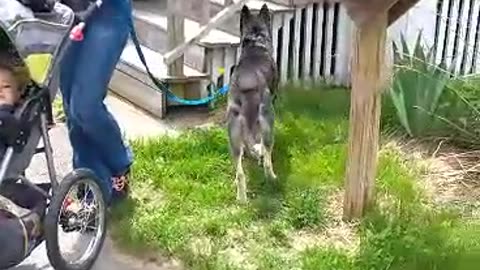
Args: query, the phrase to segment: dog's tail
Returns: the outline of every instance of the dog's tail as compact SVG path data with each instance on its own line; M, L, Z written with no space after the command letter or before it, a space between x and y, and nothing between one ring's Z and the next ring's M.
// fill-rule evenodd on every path
M259 121L259 117L261 100L261 93L253 89L252 90L243 91L242 99L241 112L243 116L245 121L244 137L247 141L248 148L253 149L253 146L259 142L257 137L259 133L258 130L260 125Z

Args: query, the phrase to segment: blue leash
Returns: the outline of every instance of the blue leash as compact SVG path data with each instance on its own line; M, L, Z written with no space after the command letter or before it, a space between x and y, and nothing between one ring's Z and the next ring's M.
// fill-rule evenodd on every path
M170 89L169 85L165 82L158 79L151 73L140 45L136 31L132 20L131 27L131 37L137 52L137 53L149 76L160 92L164 92L169 100L175 102L185 105L193 106L207 104L214 100L217 96L226 94L230 88L226 84L215 92L204 98L192 100L181 98L175 95Z

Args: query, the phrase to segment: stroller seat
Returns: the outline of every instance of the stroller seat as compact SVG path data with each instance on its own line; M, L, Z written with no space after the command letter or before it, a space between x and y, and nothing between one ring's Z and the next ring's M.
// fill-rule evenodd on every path
M43 236L42 225L42 221L45 215L47 207L47 201L38 191L24 184L7 181L2 184L0 191L0 229L0 243L9 243L9 245L3 248L0 257L0 262L7 258L11 260L10 264L14 265L23 260L42 240Z

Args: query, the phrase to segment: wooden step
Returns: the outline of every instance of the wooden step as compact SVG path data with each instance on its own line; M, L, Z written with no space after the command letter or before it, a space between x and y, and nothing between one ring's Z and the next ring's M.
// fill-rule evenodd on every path
M165 7L156 2L142 2L134 3L135 10L133 14L136 28L139 39L143 45L155 51L165 54L168 50L167 22L166 11L161 8ZM205 66L205 48L226 47L237 47L240 41L238 37L222 31L216 30L212 30L209 34L202 39L199 43L189 48L185 55L185 64L197 70L203 70ZM187 39L197 34L201 25L195 21L186 18L185 23L185 36Z
M161 118L165 117L168 106L174 106L179 104L167 102L165 94L158 90L158 89L147 74L145 68L141 62L139 57L133 44L129 43L125 48L110 83L110 90L126 99L137 106ZM167 67L164 63L162 55L142 45L142 50L144 54L151 72L157 78L168 82L175 94L180 97L190 99L195 99L207 96L206 88L208 81L208 75L186 66L184 68L184 72L185 76L179 77L174 77L168 76Z

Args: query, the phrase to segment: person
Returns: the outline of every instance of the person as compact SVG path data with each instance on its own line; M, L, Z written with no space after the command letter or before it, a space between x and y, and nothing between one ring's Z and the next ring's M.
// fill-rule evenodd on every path
M126 197L128 193L128 177L133 160L132 150L125 144L118 124L104 103L107 93L108 85L117 63L127 42L132 25L132 6L130 0L108 0L87 20L83 41L75 42L67 50L60 64L60 89L62 94L64 110L66 115L69 138L73 149L73 168L90 168L101 180L100 184L105 193L108 202L113 203Z

